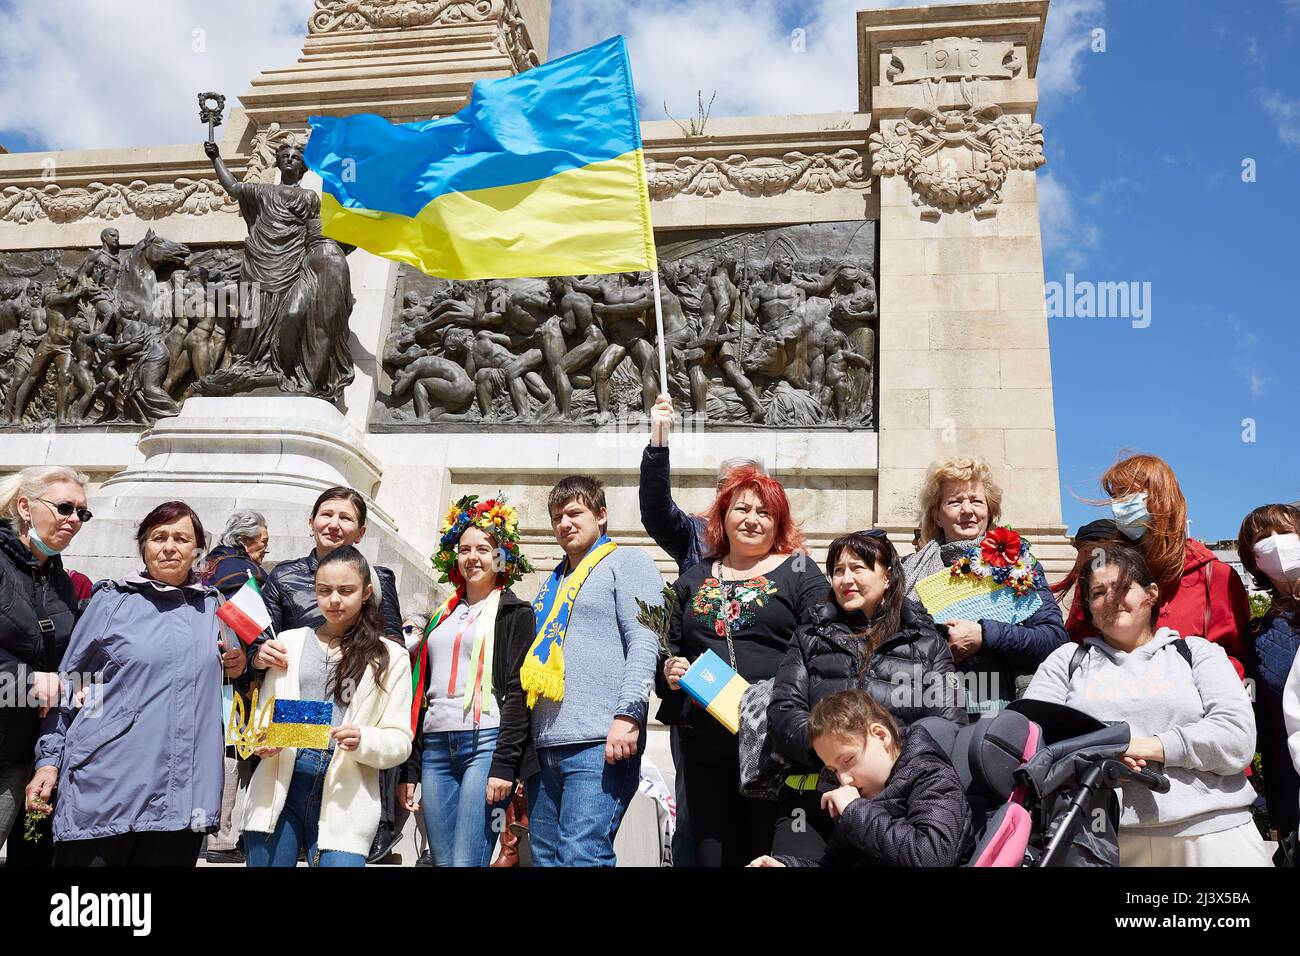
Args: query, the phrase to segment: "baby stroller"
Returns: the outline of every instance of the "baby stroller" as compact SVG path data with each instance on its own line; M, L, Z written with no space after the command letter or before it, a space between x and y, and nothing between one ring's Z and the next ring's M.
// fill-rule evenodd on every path
M949 755L963 783L971 809L974 847L966 865L981 867L1038 866L1118 866L1118 837L1119 803L1116 787L1133 780L1159 793L1169 790L1169 781L1159 769L1133 770L1120 759L1130 744L1130 728L1124 723L1107 724L1066 706L1031 700L1019 700L994 716L961 728L941 718L927 718L918 722Z

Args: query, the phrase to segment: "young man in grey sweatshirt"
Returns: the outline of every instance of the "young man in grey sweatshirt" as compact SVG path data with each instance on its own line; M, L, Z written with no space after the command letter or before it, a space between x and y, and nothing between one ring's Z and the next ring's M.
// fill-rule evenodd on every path
M1127 553L1081 575L1078 600L1091 602L1086 615L1104 635L1058 648L1038 669L1024 697L1067 705L1108 722L1127 722L1132 733L1127 759L1133 766L1162 763L1171 788L1161 795L1134 781L1124 784L1119 835L1121 866L1270 866L1267 852L1249 811L1255 794L1244 773L1254 754L1256 733L1252 707L1246 690L1222 648L1198 636L1183 638L1168 627L1152 632L1158 587L1144 579L1150 573Z
M556 701L540 695L532 708L530 728L541 771L527 783L532 857L535 866L614 866L613 839L639 784L648 702L659 657L658 635L637 621L637 598L651 606L662 605L662 578L649 554L641 548L616 546L591 569L572 604L563 638L563 699ZM554 535L566 555L553 586L558 588L590 552L606 542L607 511L602 483L593 477L574 476L561 480L550 493L548 504ZM538 611L538 626L542 628L544 612Z

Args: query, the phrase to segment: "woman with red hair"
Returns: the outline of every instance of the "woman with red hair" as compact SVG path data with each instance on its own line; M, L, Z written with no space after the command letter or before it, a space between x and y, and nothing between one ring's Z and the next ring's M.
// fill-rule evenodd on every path
M829 583L805 550L802 536L781 483L751 468L737 468L728 474L707 514L705 545L707 557L683 573L674 586L676 601L668 639L670 654L659 673L660 719L680 728L687 809L692 826L697 864L703 866L740 866L770 852L777 815L776 802L741 796L738 738L685 695L678 683L692 661L710 649L751 683L774 678L798 625L811 619L812 610L829 596Z
M1244 677L1252 656L1242 636L1250 618L1246 589L1232 568L1215 558L1204 544L1187 536L1187 504L1172 468L1155 455L1133 454L1115 463L1101 478L1101 487L1110 499L1117 530L1124 541L1141 553L1160 588L1156 628L1168 628L1183 636L1201 636L1223 647L1240 675ZM1084 618L1082 600L1075 599L1066 622L1067 630L1075 642L1098 633ZM1104 542L1093 549L1105 550Z

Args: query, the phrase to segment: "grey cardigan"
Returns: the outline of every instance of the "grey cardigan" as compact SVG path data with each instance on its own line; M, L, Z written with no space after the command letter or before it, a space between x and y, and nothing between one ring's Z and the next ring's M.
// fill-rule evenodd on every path
M1254 716L1247 692L1221 647L1199 637L1186 637L1192 665L1171 645L1180 638L1176 631L1162 627L1151 641L1129 653L1114 649L1098 636L1083 641L1090 649L1071 678L1068 666L1078 646L1070 642L1056 651L1038 669L1024 697L1065 704L1105 721L1129 723L1133 737L1158 736L1165 752L1164 768L1170 780L1170 792L1159 795L1136 783L1123 787L1121 828L1140 829L1147 836L1192 836L1226 829L1250 822L1254 792L1244 773L1254 754L1256 733Z
M47 713L36 749L36 767L59 767L53 828L56 841L80 840L143 831L201 830L219 826L223 775L224 740L221 697L223 677L218 650L217 589L197 583L177 588L141 576L99 583L73 633L59 671L65 675L99 672L103 680L79 710L64 706Z

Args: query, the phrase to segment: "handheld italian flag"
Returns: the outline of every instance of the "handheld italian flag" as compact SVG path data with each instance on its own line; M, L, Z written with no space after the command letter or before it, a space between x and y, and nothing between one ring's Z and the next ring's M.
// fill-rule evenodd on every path
M218 618L233 630L245 645L249 645L265 630L271 626L272 620L262 598L260 590L251 572L246 582L233 597L222 604L216 611Z

